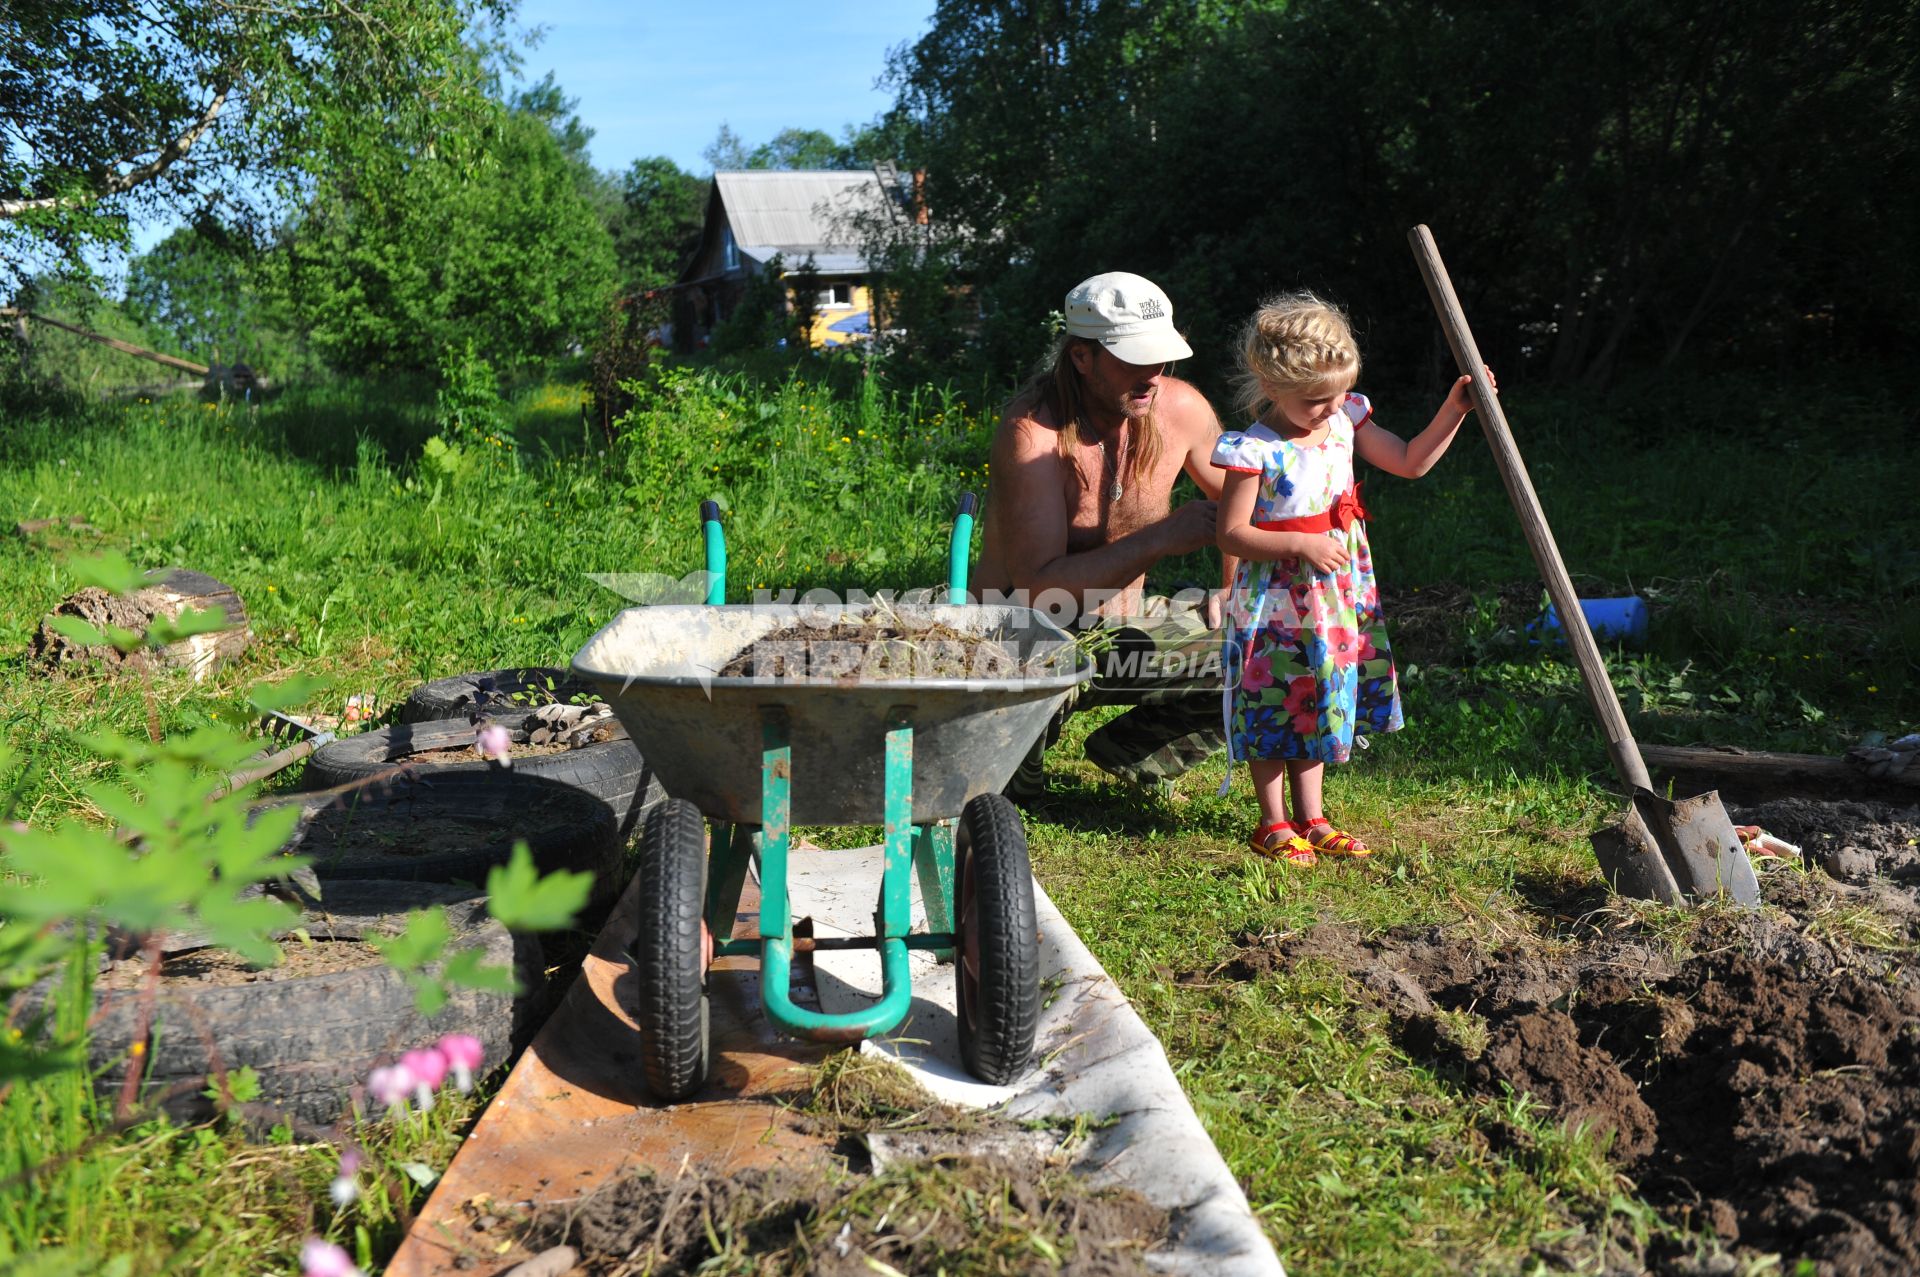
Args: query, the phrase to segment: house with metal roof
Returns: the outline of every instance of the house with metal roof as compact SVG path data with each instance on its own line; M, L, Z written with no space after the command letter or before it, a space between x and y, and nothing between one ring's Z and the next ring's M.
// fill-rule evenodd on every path
M733 171L714 174L701 242L677 282L676 328L687 324L695 344L734 311L751 277L763 273L778 257L783 275L790 280L811 258L816 312L810 340L818 348L863 340L873 331L871 268L861 248L861 226L873 219L904 218L897 174L888 166L875 170Z

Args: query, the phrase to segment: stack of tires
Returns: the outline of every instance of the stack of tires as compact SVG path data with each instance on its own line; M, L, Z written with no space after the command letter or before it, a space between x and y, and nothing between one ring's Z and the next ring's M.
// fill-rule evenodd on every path
M476 716L506 727L517 746L528 744L534 712L547 705L593 698L593 689L560 668L522 667L453 677L425 684L408 697L396 725L329 742L308 763L304 788L327 789L384 778L436 787L489 787L503 772L501 765L480 758L473 750ZM512 771L591 794L603 801L623 840L636 836L644 811L666 797L652 771L616 720L608 720L605 737L572 748L513 760Z
M475 754L474 692L492 719L514 731L550 691L563 699L576 691L564 671L499 671L427 684L409 701L408 715L437 714L323 745L310 759L302 793L263 799L256 810L292 806L299 814L286 850L309 866L275 889L300 910L299 922L279 936L288 962L256 972L188 936L167 936L158 996L148 1003L140 975L104 973L97 988L92 1060L103 1091L118 1092L129 1058L148 1058L140 1096L189 1121L210 1113L209 1081L249 1066L259 1078L259 1111L266 1119L325 1125L343 1116L370 1070L452 1032L481 1040L490 1064L504 1061L530 1038L546 1008L543 954L538 937L510 934L487 914L487 874L524 841L541 871L570 870L595 874L595 903L610 903L623 885L625 843L659 788L631 742L621 736L518 760L508 769ZM454 933L448 951L478 947L487 966L513 968L519 989L512 993L460 989L431 1017L419 1014L412 987L363 941L402 932L409 911L434 906L444 908Z

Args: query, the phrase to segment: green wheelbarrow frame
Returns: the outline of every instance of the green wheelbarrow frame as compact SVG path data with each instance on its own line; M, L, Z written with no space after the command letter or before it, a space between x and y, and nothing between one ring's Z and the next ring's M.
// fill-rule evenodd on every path
M874 937L795 938L788 888L792 755L787 716L775 706L762 710L762 824L753 827L710 821L709 875L702 917L716 956L756 956L762 964L762 1000L772 1022L785 1030L820 1041L856 1041L891 1031L905 1019L912 1001L909 950L931 951L939 961L951 961L955 955L954 911L956 818L916 823L912 818L914 728L907 713L897 713L887 727L884 743L883 866ZM790 993L790 972L795 951L878 948L882 961L883 995L873 1006L847 1013L820 1012L795 1004ZM948 602L967 603L967 576L976 498L963 494L949 542ZM723 604L726 586L726 545L717 503L708 500L701 505L709 604ZM761 895L758 937L728 939L750 865L758 857ZM918 877L929 929L914 933L910 919L910 874Z

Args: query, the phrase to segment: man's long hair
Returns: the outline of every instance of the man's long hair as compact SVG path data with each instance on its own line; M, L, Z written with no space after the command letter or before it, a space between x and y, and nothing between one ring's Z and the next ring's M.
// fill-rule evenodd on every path
M1008 419L1044 406L1059 425L1059 455L1071 465L1080 441L1081 429L1094 430L1085 417L1083 379L1069 355L1075 343L1093 348L1098 356L1098 343L1093 340L1062 333L1055 341L1049 353L1026 382L1005 405L1003 411ZM1129 472L1123 481L1130 487L1149 476L1161 453L1161 437L1152 411L1130 424Z

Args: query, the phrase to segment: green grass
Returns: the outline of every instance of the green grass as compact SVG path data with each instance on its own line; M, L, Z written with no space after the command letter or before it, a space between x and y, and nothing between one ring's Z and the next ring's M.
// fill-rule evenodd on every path
M0 650L16 654L72 583L63 557L101 547L123 550L140 566L188 565L237 586L252 615L252 649L206 685L89 672L50 679L15 655L0 663L0 731L24 755L15 816L43 825L92 808L84 789L110 769L73 739L79 729L180 732L258 679L324 673L334 684L311 708L337 711L348 692L374 691L391 707L422 679L509 664L561 664L625 602L587 579L590 572L689 572L701 565L695 503L710 495L727 505L732 598L766 587L901 588L939 583L954 495L984 486L989 421L948 394L895 395L841 371L841 384L671 371L646 392L619 443L583 427L576 385L529 385L508 400L520 449L494 449L457 482L435 481L415 461L435 427L430 386L332 384L287 391L258 408L184 401L91 407L12 393L0 424L0 507L17 520L75 514L97 529L0 540ZM1028 818L1037 875L1155 1031L1292 1273L1520 1271L1543 1236L1594 1254L1610 1219L1644 1231L1652 1217L1591 1141L1518 1102L1478 1099L1405 1056L1335 971L1309 965L1242 983L1207 978L1241 938L1343 920L1370 932L1401 924L1464 927L1487 940L1540 925L1552 899L1598 881L1583 835L1609 812L1605 755L1569 664L1505 627L1494 592L1534 574L1481 442L1469 433L1425 483L1370 483L1376 562L1389 587L1471 586L1447 634L1404 664L1408 727L1329 779L1329 805L1381 847L1375 860L1296 874L1252 862L1239 850L1254 809L1244 778L1219 799L1220 761L1183 780L1172 805L1123 791L1074 758L1094 715L1077 718L1053 764L1057 793ZM1511 390L1508 411L1574 575L1590 594L1637 588L1657 605L1651 649L1608 656L1641 738L1832 750L1870 730L1911 731L1920 715L1919 459L1905 442L1900 395L1747 381L1687 388L1648 386L1587 402ZM397 1238L393 1205L333 1214L324 1199L332 1152L218 1129L147 1128L105 1136L9 1235L137 1256L143 1272L181 1244L180 1218L217 1217L216 1239L175 1266L213 1274L281 1270L308 1230L327 1231L377 1261ZM71 1146L99 1121L80 1100L17 1087L0 1110L0 1133L38 1127L42 1153ZM1476 1132L1500 1120L1533 1134L1528 1153L1496 1152ZM1871 940L1874 921L1837 913L1821 925ZM1167 566L1162 581L1208 578L1200 559ZM1379 395L1383 421L1417 420ZM417 1157L445 1159L451 1132Z

